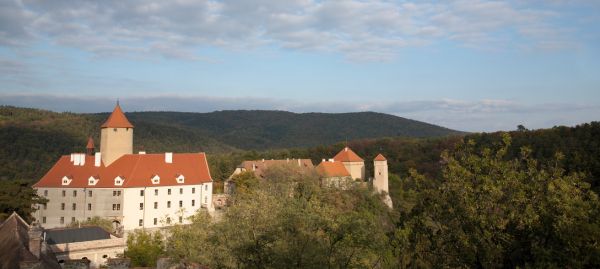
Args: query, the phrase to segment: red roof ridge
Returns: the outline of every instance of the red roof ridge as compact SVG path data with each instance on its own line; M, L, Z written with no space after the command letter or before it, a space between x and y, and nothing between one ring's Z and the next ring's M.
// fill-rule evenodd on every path
M95 147L93 138L90 136L88 139L87 146L86 144L86 149L94 149Z
M364 162L364 160L348 147L347 146L339 152L333 159L336 161L347 162Z
M121 108L118 102L113 111L106 121L101 126L101 128L132 128L134 127L128 120Z

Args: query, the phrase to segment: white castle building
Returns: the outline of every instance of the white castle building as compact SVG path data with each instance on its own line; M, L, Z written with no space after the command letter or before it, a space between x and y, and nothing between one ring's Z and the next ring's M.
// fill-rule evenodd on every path
M91 138L87 145L88 154L78 153L62 156L52 168L33 186L39 195L50 200L46 205L41 205L35 216L41 225L46 228L63 227L75 221L84 221L96 216L109 219L126 231L138 228L157 228L172 225L176 223L188 223L187 218L203 207L212 211L212 181L205 153L175 153L147 154L145 152L133 153L133 133L134 127L128 120L118 104L101 129L100 152L94 153L94 145Z

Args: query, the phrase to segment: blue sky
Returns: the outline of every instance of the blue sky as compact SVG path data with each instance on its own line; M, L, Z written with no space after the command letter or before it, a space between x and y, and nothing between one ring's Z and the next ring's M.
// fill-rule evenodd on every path
M486 1L482 0L432 1L362 1L262 0L228 1L189 0L166 1L60 1L0 0L0 104L35 107L60 111L90 112L109 111L118 97L126 111L162 110L207 112L228 109L277 109L298 112L333 112L378 111L467 131L512 130L520 123L530 128L545 128L557 125L571 125L600 119L600 2L577 0Z

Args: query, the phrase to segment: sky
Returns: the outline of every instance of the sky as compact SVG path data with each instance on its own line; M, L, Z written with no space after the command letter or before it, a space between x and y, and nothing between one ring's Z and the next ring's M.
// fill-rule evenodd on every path
M76 112L109 112L118 99L125 111L175 111L208 112L217 110L246 109L284 110L296 112L342 112L375 111L423 121L463 131L481 131L514 130L519 123L531 129L564 125L571 126L600 119L600 1L584 0L525 0L503 1L468 0L421 1L345 0L338 1L308 0L248 0L238 1L178 0L172 1L0 0L0 104Z

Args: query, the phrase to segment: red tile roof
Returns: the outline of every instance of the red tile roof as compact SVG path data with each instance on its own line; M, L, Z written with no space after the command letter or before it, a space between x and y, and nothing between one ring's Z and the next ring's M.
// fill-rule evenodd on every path
M212 181L205 153L182 153L180 154L173 154L173 159L172 163L165 163L165 154L128 154L121 157L107 167L102 163L99 167L95 167L94 156L85 156L85 164L82 166L76 166L70 160L70 156L62 156L58 161L34 187L97 188L116 188L187 185L206 183ZM66 176L72 178L71 184L64 186L62 184L62 178ZM114 179L118 176L125 179L122 186L116 186ZM94 185L89 185L88 180L92 175L100 180ZM151 179L154 175L158 175L160 178L160 184L153 184ZM176 177L180 174L184 176L184 183L177 183Z
M342 162L336 161L332 162L328 161L322 161L316 168L317 173L322 176L325 177L342 177L351 176L347 169L345 167Z
M348 147L346 147L340 151L333 159L336 161L345 162L361 162L365 161L361 158L354 152Z
M387 161L387 160L382 154L378 154L375 158L374 161Z
M104 124L101 125L101 128L132 128L134 127L128 120L118 104L117 104L109 117Z
M284 160L255 160L243 161L240 167L245 169L247 171L253 171L257 177L263 177L263 173L265 169L266 169L270 166L277 165L289 165L287 164L297 165L303 168L311 169L314 167L312 161L309 159L288 159ZM253 168L254 165L254 170Z

